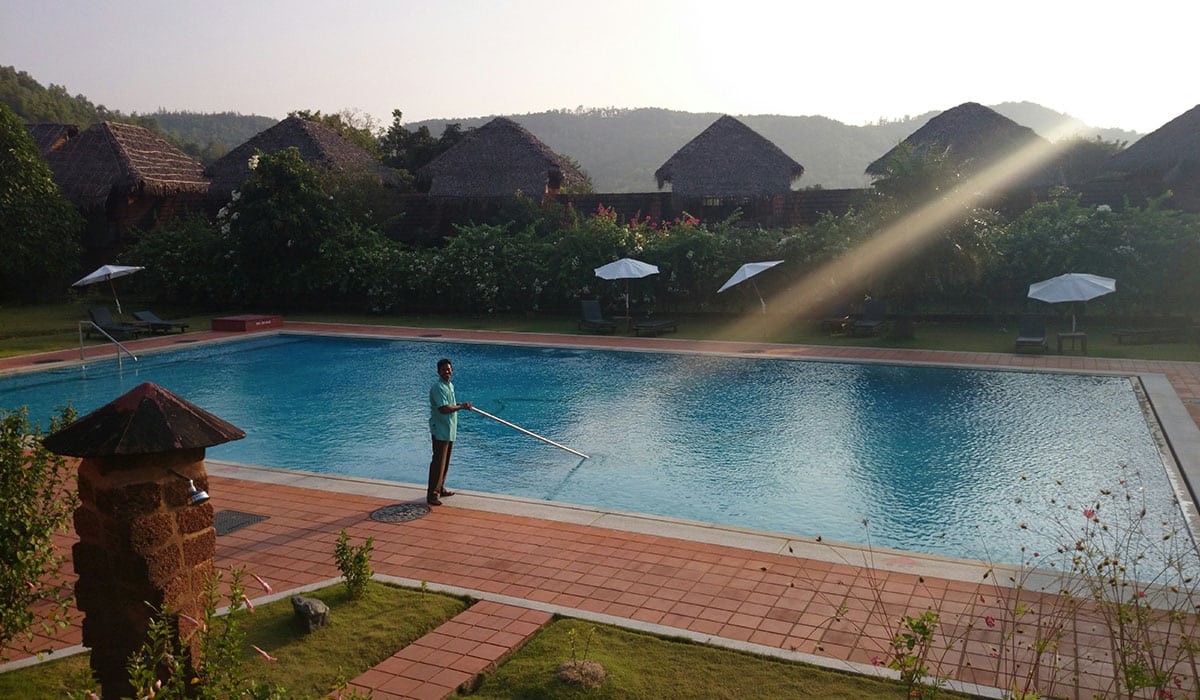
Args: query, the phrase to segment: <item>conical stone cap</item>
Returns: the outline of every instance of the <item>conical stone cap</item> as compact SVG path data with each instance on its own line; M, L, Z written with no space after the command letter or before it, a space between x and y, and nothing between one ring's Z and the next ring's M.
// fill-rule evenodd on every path
M164 453L177 450L208 447L244 438L244 431L153 383L146 382L45 438L42 443L49 450L58 454L79 457L99 457Z

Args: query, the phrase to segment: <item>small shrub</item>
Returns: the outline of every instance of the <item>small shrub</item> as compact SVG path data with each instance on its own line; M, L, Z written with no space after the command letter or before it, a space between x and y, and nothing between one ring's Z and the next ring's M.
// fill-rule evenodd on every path
M599 662L587 658L592 640L597 629L593 626L588 628L582 643L582 650L580 650L577 631L574 627L568 631L568 640L570 647L571 659L561 664L558 668L556 674L557 678L563 682L588 688L597 688L602 685L606 677L606 672L604 668Z
M370 562L374 539L373 537L368 538L363 544L356 547L349 544L349 537L346 531L342 529L335 547L335 560L343 576L348 594L351 599L360 599L365 592L370 582L373 573Z

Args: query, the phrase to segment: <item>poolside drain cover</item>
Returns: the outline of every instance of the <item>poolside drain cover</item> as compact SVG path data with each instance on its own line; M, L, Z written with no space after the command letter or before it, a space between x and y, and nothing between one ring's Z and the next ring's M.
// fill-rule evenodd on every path
M32 364L44 364L59 363L65 360L58 358L48 358L46 359L42 359L34 360Z
M372 520L390 523L409 522L424 517L430 513L430 507L424 504L405 503L386 506L373 511L370 516Z
M438 333L430 333L428 334L422 334L418 337L429 338L442 337L442 334Z
M246 513L230 510L222 510L214 513L214 527L218 536L227 535L237 530L267 519L267 516Z

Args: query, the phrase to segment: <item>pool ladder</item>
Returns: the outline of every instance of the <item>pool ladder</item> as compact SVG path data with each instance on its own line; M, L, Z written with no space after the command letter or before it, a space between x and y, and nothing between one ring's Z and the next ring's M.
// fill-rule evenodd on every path
M117 358L119 368L123 368L122 361L122 351L130 357L136 362L138 359L128 348L91 320L78 321L80 361L86 360L84 353L84 344L85 328L88 328L89 333L94 330L102 335L117 347L116 360Z

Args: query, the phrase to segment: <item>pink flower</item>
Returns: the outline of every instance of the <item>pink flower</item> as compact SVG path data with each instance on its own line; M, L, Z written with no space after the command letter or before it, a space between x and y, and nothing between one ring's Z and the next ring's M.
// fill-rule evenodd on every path
M878 656L879 655L876 655L871 657L871 662L873 666L880 666L882 662Z
M265 592L269 594L273 592L272 588L266 581L256 574L252 574L252 575L260 585L261 585Z
M206 632L207 628L205 623L190 616L186 614L180 613L180 617L190 623L197 628Z
M1144 591L1137 591L1135 595L1139 598L1145 598L1146 594Z
M1090 520L1094 519L1095 513L1094 509L1084 509L1083 513L1086 519Z
M249 612L254 613L254 606L250 600L247 596L243 595L242 600L246 605Z
M995 627L996 623L995 618L989 615L990 616L986 616L984 620L986 625L989 627Z
M277 658L272 656L268 653L262 649L255 645L252 645L253 649L262 656L269 662L273 662L277 661Z

